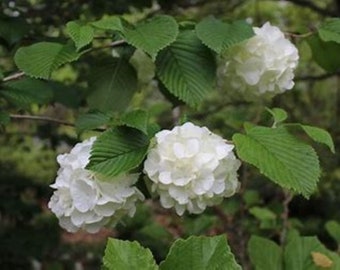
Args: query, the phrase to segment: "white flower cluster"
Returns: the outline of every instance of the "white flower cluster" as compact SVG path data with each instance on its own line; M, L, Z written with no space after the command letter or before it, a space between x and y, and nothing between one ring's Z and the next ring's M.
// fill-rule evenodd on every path
M242 91L251 96L258 96L266 93L272 96L290 89L294 86L293 77L294 79L294 70L297 66L299 57L297 49L289 40L285 38L283 32L277 27L271 25L268 21L260 28L254 27L255 36L240 44L231 49L224 71L226 79L233 89Z
M186 211L197 214L203 212L207 206L211 206L219 203L226 197L232 196L238 188L239 184L237 180L237 171L240 165L240 161L236 158L232 151L233 146L229 144L219 136L212 133L205 127L199 127L187 121L184 125L175 127L173 130L164 130L156 134L156 146L150 150L144 165L144 170L152 181L152 190L157 192L160 196L161 205L166 208L174 207L178 215L182 215Z
M48 206L59 219L60 226L70 232L75 232L81 228L91 233L97 232L100 228L109 223L115 223L123 216L127 214L133 216L136 209L135 204L137 200L143 200L144 196L138 189L131 186L138 180L138 174L115 177L108 182L109 179L98 179L99 176L90 171L85 169L88 162L92 145L96 138L95 136L83 142L76 144L69 154L63 154L56 157L60 167L55 183L51 187L56 189L48 205Z

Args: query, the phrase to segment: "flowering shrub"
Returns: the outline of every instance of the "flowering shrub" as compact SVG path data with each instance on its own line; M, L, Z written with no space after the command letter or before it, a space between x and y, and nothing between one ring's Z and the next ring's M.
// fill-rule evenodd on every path
M85 169L89 159L91 147L96 138L93 137L83 142L76 144L69 154L63 154L56 157L60 167L55 183L50 186L56 189L48 205L51 210L59 219L60 226L70 232L75 232L81 228L89 232L94 233L108 223L115 224L120 218L126 214L133 216L136 209L135 205L136 201L145 199L138 189L131 186L138 180L138 174L133 174L120 176L113 179L103 179L97 174Z
M224 72L225 72L226 78L234 89L244 91L251 96L266 94L274 95L290 89L294 86L293 77L294 79L294 70L297 66L299 57L297 49L289 40L285 38L283 33L278 27L272 26L268 21L260 28L254 27L255 36L236 46L232 49L227 60Z
M175 127L172 131L164 130L156 134L156 146L150 150L144 165L144 170L152 181L152 190L157 192L160 196L160 201L163 207L168 208L174 207L178 215L182 215L186 209L188 212L197 214L202 212L209 206L220 203L224 197L232 196L236 191L239 185L237 179L237 170L240 165L240 161L236 158L232 151L234 147L219 136L212 133L205 127L199 127L187 121L184 125Z

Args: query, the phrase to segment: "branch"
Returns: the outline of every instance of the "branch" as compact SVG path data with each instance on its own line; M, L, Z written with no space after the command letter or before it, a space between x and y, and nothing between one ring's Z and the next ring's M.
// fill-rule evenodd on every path
M324 16L326 16L337 17L339 14L336 12L331 11L333 10L324 9L316 5L312 2L304 0L287 0L287 1L300 6L309 8L314 11Z
M289 205L293 198L293 194L290 191L286 190L284 192L283 208L283 212L281 216L283 224L283 226L282 230L280 234L280 242L282 246L283 246L286 240L286 237L289 225Z
M62 120L49 117L43 116L42 116L24 115L12 114L10 116L11 119L21 119L38 121L42 121L49 122L57 124L65 125L67 126L72 126L72 127L76 126L72 123Z
M5 82L6 82L19 79L25 75L25 73L23 72L20 72L13 74L3 78L2 81Z
M340 71L335 71L337 72L323 74L319 75L309 75L297 77L293 80L298 81L307 81L305 80L313 81L324 80L330 78L334 76L338 76L340 75Z

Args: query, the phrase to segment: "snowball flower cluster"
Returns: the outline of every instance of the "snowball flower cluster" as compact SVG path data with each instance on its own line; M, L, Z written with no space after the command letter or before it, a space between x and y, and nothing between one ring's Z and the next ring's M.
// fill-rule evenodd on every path
M178 215L182 215L186 211L197 214L203 212L207 206L211 206L219 203L226 197L232 196L238 188L237 173L240 163L233 153L233 146L229 144L221 137L212 133L205 127L199 127L187 121L184 125L175 127L171 130L163 130L156 134L156 143L155 147L151 149L144 164L144 170L152 182L152 190L159 193L161 205L166 208L170 208L174 207Z
M109 223L115 223L123 216L127 214L133 216L136 209L135 204L137 200L143 200L144 196L140 193L138 189L131 186L138 180L138 174L119 176L114 179L99 179L99 176L90 171L85 168L89 160L91 147L96 138L95 136L83 142L76 144L70 153L60 155L56 158L60 166L55 183L50 186L56 190L50 200L48 206L59 219L60 226L70 232L75 232L81 228L91 233L97 232L100 228Z
M285 38L284 34L276 27L267 22L260 28L254 27L255 36L240 44L235 46L231 51L224 70L226 78L233 89L244 91L251 96L258 96L266 93L272 96L290 89L294 86L293 77L294 79L294 70L297 66L299 57L297 49L289 40Z

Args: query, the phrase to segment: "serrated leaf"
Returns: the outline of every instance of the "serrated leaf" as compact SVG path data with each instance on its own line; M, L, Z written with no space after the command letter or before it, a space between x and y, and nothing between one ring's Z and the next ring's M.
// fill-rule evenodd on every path
M40 42L27 47L23 47L19 48L14 57L15 62L19 69L25 72L26 75L38 78L48 79L53 71L62 65L66 63L74 61L78 59L80 55L76 51L75 47L71 44L64 44L49 42Z
M270 109L271 108L266 108L267 111L273 116L274 120L274 127L277 124L282 122L286 120L288 116L286 111L282 109L278 108L274 108Z
M10 102L18 107L26 109L34 103L37 104L47 104L52 100L53 96L53 92L47 83L40 80L29 78L25 78L23 79L9 82L4 84L4 90L0 91L0 94Z
M169 92L191 106L197 106L204 98L206 94L212 90L215 77L216 66L214 58L209 49L202 44L193 31L183 31L178 35L177 40L169 46L160 52L156 60L156 72L159 78Z
M96 67L91 69L89 84L92 92L88 97L89 106L93 109L97 109L103 111L121 111L125 110L137 89L137 74L133 67L125 60L121 58L117 59L113 58L107 61L96 63Z
M319 37L325 42L332 41L339 43L340 43L340 19L338 18L333 18L327 20L321 24L318 30Z
M74 21L71 21L67 23L66 27L66 31L71 38L74 42L77 50L78 51L85 46L92 42L94 35L94 31L92 27L88 25L84 25L78 22Z
M181 239L175 241L170 250L165 260L160 265L160 270L186 270L190 269L201 270L220 269L237 270L241 270L241 268L237 263L232 253L224 235L219 236L210 237L196 236L192 236L185 240Z
M91 130L106 124L110 121L111 117L99 111L93 111L95 112L90 112L79 116L76 120L75 122L75 126L77 130L78 134L86 130Z
M146 111L140 110L136 110L128 112L121 117L121 120L123 124L129 127L135 128L141 131L147 135L148 133L148 114Z
M320 39L317 35L313 35L307 39L309 45L312 51L313 60L321 67L327 71L330 72L337 72L340 68L340 53L339 55L340 48L340 44L330 41L331 42L326 42Z
M316 127L305 125L301 125L301 127L311 139L317 142L322 143L328 146L333 154L335 151L334 143L331 136L326 130Z
M208 17L196 25L196 31L197 35L202 42L217 53L220 54L230 47L251 37L254 35L253 29L249 24L244 21L237 21L230 23L225 23L213 17Z
M294 270L319 270L321 265L317 265L314 260L313 253L318 253L322 254L332 261L332 265L325 269L334 270L340 270L340 258L337 254L326 249L322 243L315 237L301 237L297 235L290 238L290 239L284 250L284 255L285 269ZM320 262L320 260L317 261Z
M340 223L337 222L333 220L332 221L328 221L325 225L325 227L330 236L332 236L332 238L336 240L339 245L340 245Z
M261 173L268 177L269 179L283 187L291 189L308 197L315 191L320 174L320 168L318 158L313 148L305 143L299 140L292 135L283 127L273 128L262 127L258 126L253 128L248 131L247 135L236 134L232 137L235 144L238 155L241 159L257 167Z
M156 264L152 254L150 250L141 246L138 242L134 241L133 242L120 240L118 239L109 238L107 244L105 251L105 254L103 258L104 269L111 270L125 270L129 269L148 270L157 270L158 268Z
M147 152L149 143L148 137L142 132L136 129L127 127L116 127L105 132L100 136L95 141L91 151L90 161L87 167L89 169L107 176L115 176L128 171L136 167L140 164Z
M270 240L257 236L252 236L248 244L248 251L251 262L255 266L255 270L282 270L283 261L282 260L282 251L280 247L274 242Z
M106 17L99 20L91 23L94 27L105 30L109 30L118 31L122 32L124 29L122 22L120 18L116 16L112 16L110 17Z
M138 24L134 27L125 27L123 33L126 41L137 48L142 50L149 54L154 60L158 52L170 44L175 41L176 37L178 34L178 25L174 18L170 16L164 15L159 15L161 16L156 16L146 21L142 22Z
M0 112L0 125L5 125L9 123L10 121L10 116L7 112L1 111Z

